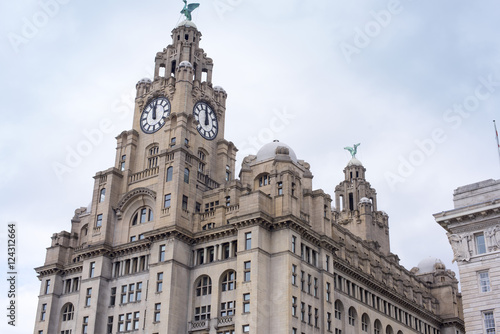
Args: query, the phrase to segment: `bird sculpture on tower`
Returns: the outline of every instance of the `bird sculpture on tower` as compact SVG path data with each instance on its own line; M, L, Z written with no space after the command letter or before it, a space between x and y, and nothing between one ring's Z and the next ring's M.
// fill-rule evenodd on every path
M344 149L349 151L353 159L354 157L355 159L355 156L357 152L357 148L360 144L359 142L358 144L354 144L353 147L345 147Z
M185 15L186 19L186 20L191 21L192 19L191 13L198 7L199 7L200 4L198 3L187 4L187 0L183 0L184 4L185 3L184 7L181 11L180 13Z

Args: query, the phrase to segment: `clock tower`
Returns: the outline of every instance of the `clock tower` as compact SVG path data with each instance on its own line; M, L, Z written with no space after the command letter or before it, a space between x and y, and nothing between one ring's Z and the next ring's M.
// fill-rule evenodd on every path
M127 192L139 187L153 187L156 194L155 212L161 212L165 219L159 220L156 227L175 225L193 231L190 213L200 212L203 192L217 188L223 183L229 181L234 177L236 150L234 144L224 139L224 131L227 93L221 87L212 85L213 60L198 46L202 36L194 23L186 20L180 23L172 32L172 44L156 54L154 79L141 79L136 86L137 91L132 130L124 132L117 137L118 142L116 160L116 168L122 169L124 176L129 182L124 182L122 192Z

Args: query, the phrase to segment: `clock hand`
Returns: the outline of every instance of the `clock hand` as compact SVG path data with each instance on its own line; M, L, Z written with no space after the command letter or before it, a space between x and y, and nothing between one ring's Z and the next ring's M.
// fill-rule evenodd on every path
M153 120L156 120L156 102L158 101L154 101L152 114Z
M208 111L206 109L205 112L205 125L209 125Z

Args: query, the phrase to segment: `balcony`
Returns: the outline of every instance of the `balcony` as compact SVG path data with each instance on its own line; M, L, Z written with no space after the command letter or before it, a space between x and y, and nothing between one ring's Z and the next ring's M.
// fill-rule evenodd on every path
M228 326L234 326L234 320L232 314L231 316L227 316L218 318L217 321L217 328Z
M159 167L154 167L152 168L143 170L143 171L133 174L129 176L129 183L137 182L151 177L156 176L159 172Z
M188 329L190 333L203 330L209 330L210 324L210 319L206 319L206 320L193 321L188 323Z

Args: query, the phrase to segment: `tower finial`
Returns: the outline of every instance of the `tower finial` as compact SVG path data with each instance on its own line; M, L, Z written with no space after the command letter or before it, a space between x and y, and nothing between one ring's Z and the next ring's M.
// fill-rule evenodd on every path
M354 144L353 147L345 147L344 149L349 151L353 159L354 157L355 159L355 156L357 152L357 148L360 144L359 142L358 144Z
M187 0L183 0L183 1L185 4L183 9L182 9L180 13L185 15L186 19L186 20L191 21L192 19L191 12L195 10L201 4L197 3L187 4Z

